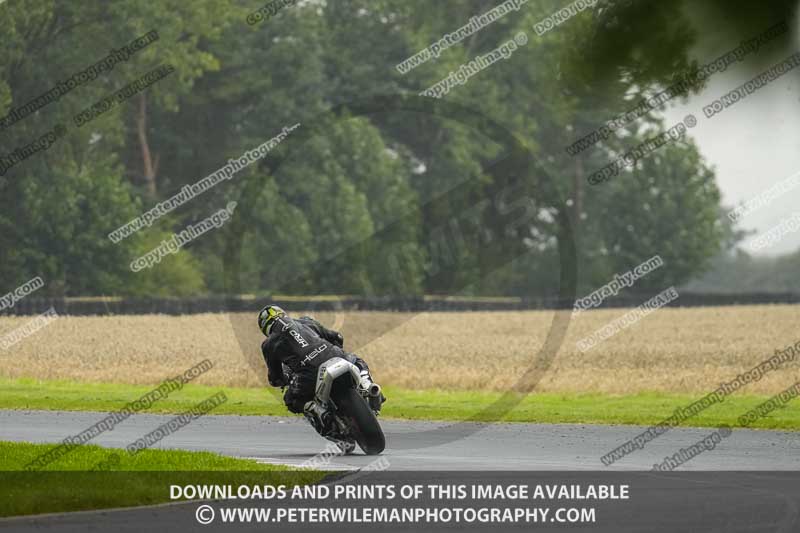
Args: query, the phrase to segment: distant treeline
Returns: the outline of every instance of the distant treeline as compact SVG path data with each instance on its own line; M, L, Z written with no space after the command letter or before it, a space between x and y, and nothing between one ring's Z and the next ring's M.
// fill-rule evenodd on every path
M80 84L32 113L1 123L0 158L10 156L52 130L62 132L2 171L0 189L0 295L39 275L46 285L35 296L187 297L229 293L358 294L364 307L394 308L375 298L451 294L521 296L553 294L563 281L563 265L577 273L576 292L583 295L658 253L665 265L636 282L636 290L657 292L672 285L681 286L707 269L712 258L726 247L728 233L714 172L704 161L690 135L659 147L599 186L586 184L590 175L667 128L655 108L616 133L573 156L566 148L647 96L674 84L674 75L692 70L694 42L704 36L691 23L717 8L725 14L714 28L735 46L781 20L790 20L793 3L782 0L736 9L719 0L709 0L698 15L695 2L602 1L538 38L533 28L564 5L560 0L527 3L445 50L440 57L401 74L395 66L487 10L486 1L350 0L288 4L262 20L253 19L254 6L230 0L136 2L114 0L99 2L5 2L0 8L0 118L66 81L80 79ZM491 63L438 100L417 95L516 36L520 43L513 55ZM106 304L117 312L174 312L221 309L209 299ZM172 73L135 93L119 90L166 64ZM196 226L227 206L236 206L232 218L199 233ZM65 310L98 312L103 306L59 300ZM146 30L159 37L142 48L134 43ZM84 110L96 108L91 121L75 120ZM109 49L115 59L113 68L90 69L109 60ZM211 185L204 177L225 173L225 179ZM267 143L289 127L293 130L278 143ZM35 309L32 299L16 309Z
M45 298L28 298L17 303L14 307L0 311L0 315L34 315L42 313L53 307L59 315L87 316L92 315L128 315L151 314L180 315L206 313L256 312L267 302L274 303L291 312L369 311L421 312L511 311L532 310L573 309L573 302L555 297L545 298L460 298L456 299L440 298L364 298L348 297L332 299L294 298L287 300L266 298L255 300L248 298L228 297L206 297L200 298L119 299ZM768 304L800 304L800 293L760 293L730 294L681 292L678 299L670 303L668 307L690 307ZM655 294L638 294L612 297L601 303L597 308L631 308L639 306Z

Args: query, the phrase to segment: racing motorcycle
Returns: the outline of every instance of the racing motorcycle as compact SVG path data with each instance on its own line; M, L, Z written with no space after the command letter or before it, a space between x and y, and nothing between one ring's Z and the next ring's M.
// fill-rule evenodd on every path
M339 357L333 357L323 363L318 368L314 401L329 409L334 419L334 432L326 437L332 440L355 441L366 455L378 455L385 449L385 437L378 421L377 416L381 403L381 387L371 381L363 387L359 367Z

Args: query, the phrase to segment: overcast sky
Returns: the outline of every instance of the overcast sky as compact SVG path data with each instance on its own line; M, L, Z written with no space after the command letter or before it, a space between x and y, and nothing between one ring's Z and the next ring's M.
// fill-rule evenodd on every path
M679 102L664 111L668 128L690 114L697 116L698 124L688 132L697 142L704 157L715 169L724 205L733 206L752 198L773 185L800 171L800 66L711 118L705 118L702 108L753 77L767 68L798 51L787 48L777 49L759 50L759 62L747 61L731 66L726 72L714 74L703 91L693 96L685 103ZM756 236L770 229L800 210L800 187L743 218L740 223L741 228L757 230ZM754 253L770 255L797 251L800 247L800 231L786 235L774 245ZM712 59L732 48L728 46L707 59Z

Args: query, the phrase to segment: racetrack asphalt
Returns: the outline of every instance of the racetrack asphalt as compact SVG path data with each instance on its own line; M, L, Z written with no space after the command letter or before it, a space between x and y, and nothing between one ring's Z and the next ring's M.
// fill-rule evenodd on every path
M504 423L490 424L388 420L381 422L387 437L387 446L382 463L390 470L426 471L525 470L650 470L653 465L706 437L715 430L711 428L674 428L608 467L599 458L645 430L639 426L619 426ZM211 451L236 457L255 458L264 462L293 465L301 465L325 449L327 445L301 417L223 416L208 415L198 419L162 440L155 448ZM712 450L705 451L677 469L682 470L800 470L800 433L735 429ZM106 417L107 413L43 411L0 411L0 440L55 443L81 432ZM131 417L90 442L104 447L123 448L172 419L172 415L139 414ZM371 464L376 458L363 455L359 449L355 455L326 458L323 469L358 469Z

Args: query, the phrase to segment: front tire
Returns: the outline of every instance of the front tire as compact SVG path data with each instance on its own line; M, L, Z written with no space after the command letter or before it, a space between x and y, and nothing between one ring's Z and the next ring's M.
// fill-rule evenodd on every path
M341 392L338 403L339 414L351 422L353 436L361 449L368 455L379 455L385 448L385 436L375 415L366 402L354 388L348 388Z

